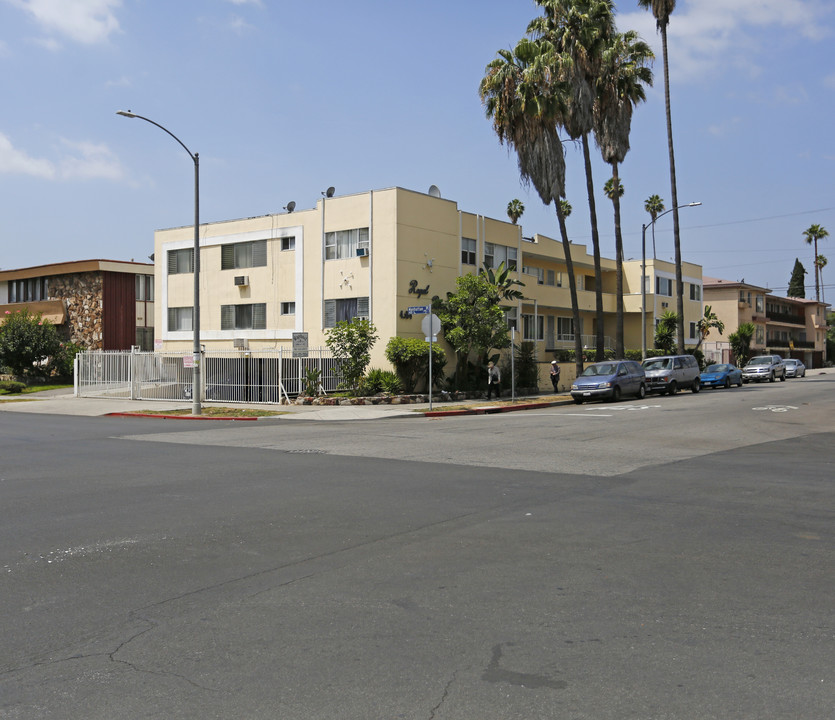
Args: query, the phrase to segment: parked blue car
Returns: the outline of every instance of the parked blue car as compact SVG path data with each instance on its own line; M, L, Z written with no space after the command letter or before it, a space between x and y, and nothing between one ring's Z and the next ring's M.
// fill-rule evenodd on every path
M709 366L700 374L701 384L702 387L716 387L730 388L732 384L741 387L743 383L741 370L732 364L714 364Z

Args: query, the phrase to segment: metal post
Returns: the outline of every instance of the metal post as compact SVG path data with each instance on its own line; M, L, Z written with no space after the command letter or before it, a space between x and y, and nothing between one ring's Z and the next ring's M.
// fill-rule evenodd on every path
M433 374L433 335L432 306L432 301L430 298L429 311L429 323L430 327L429 342L429 372L428 376L429 380L429 410L432 411L432 396Z
M642 327L641 331L642 343L642 361L646 359L647 353L646 324L646 232L647 226L645 223L642 227L642 263L641 267L642 271L641 284L642 284L641 297L641 319Z
M515 387L515 326L511 330L511 372L512 402L515 402L516 398Z
M191 152L187 146L175 135L162 125L146 117L134 113L130 111L119 111L115 114L126 117L141 119L161 129L174 139L187 152L194 164L195 179L194 224L194 248L193 269L194 283L193 332L192 405L192 415L202 415L201 403L202 395L200 363L202 356L200 340L200 309L199 286L200 257L199 244L199 154Z

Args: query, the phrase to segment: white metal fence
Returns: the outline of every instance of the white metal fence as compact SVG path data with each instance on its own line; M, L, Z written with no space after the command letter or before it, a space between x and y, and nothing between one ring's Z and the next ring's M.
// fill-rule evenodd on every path
M318 388L327 393L336 390L341 380L339 361L333 357L328 348L311 349L306 357L293 357L291 350L227 351L210 351L203 354L201 368L202 398L206 401L250 403L278 403L303 392L309 377L318 371ZM142 400L189 400L193 397L192 382L191 352L86 351L77 354L75 362L75 395L82 397L105 397Z

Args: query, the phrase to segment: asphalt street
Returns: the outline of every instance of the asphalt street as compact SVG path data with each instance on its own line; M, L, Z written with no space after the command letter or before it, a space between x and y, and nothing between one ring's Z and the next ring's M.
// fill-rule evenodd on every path
M496 415L433 419L408 416L352 421L189 422L0 412L0 718L98 718L465 719L831 718L835 701L835 619L833 609L835 378L835 373L770 385Z

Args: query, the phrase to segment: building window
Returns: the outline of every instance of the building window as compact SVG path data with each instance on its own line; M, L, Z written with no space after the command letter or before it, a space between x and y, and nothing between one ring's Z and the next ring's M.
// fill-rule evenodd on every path
M295 237L285 237L281 239L281 250L286 251L295 250Z
M221 305L221 330L235 330L266 329L266 303L256 303L252 304Z
M462 258L461 260L462 264L476 265L476 239L463 237L461 243L461 254Z
M765 345L765 328L761 325L757 325L756 328L755 340L755 344L759 346Z
M295 302L281 302L281 315L295 315Z
M153 302L154 298L154 275L135 275L136 299L138 301L146 301Z
M540 315L522 314L523 326L523 340L544 340L544 316Z
M335 327L337 322L344 321L350 321L356 318L367 319L369 316L369 297L354 298L327 300L324 301L324 328L330 328Z
M267 266L266 240L258 240L260 241L243 242L223 245L221 249L221 270L246 268Z
M148 352L153 350L154 331L154 327L137 327L135 333L135 344L141 351Z
M535 276L537 279L537 284L542 285L544 284L545 272L544 268L528 266L523 266L522 270L523 274L527 274Z
M174 307L168 309L168 331L189 331L193 329L193 307Z
M172 250L168 252L168 274L171 275L175 274L192 273L194 269L194 252L193 247L179 250Z
M661 277L656 277L656 295L672 296L673 292L673 279Z
M764 302L764 296L760 295L756 296L756 311L757 313L761 313L763 312Z
M689 322L689 339L694 341L697 337L697 322Z
M514 307L510 308L502 308L503 312L504 310L505 319L508 329L518 329L518 308Z
M369 238L369 229L367 228L360 228L326 233L325 238L325 259L344 259L357 256L357 250L363 248L368 248Z
M702 297L701 289L702 290L700 285L694 283L690 285L690 300L697 301L701 301Z
M573 322L573 318L563 317L557 317L557 339L560 341L574 341Z
M47 277L39 277L25 279L8 281L8 293L9 303L18 303L48 300L48 281Z
M549 286L555 286L556 280L556 274L554 270L550 269L546 271L546 277L545 284Z
M484 248L485 255L484 264L490 268L497 268L501 263L505 263L505 268L511 270L515 270L517 266L517 248L493 244L495 243L485 243Z

